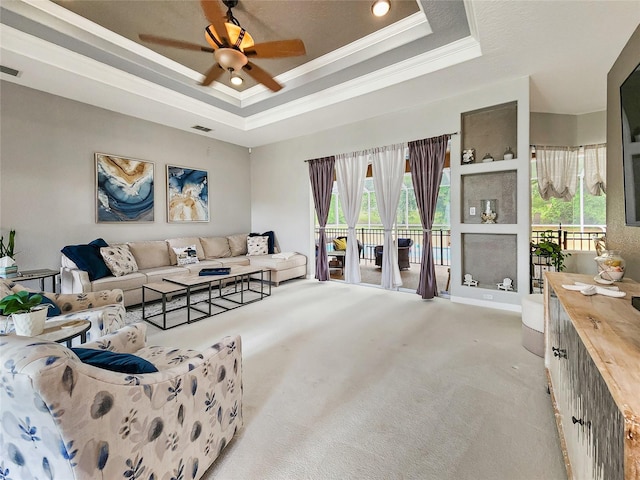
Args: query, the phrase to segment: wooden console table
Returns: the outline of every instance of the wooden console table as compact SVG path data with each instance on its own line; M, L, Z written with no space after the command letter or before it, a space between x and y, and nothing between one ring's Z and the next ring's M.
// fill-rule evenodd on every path
M628 294L623 299L600 295L586 296L577 291L566 290L562 285L572 285L576 282L595 284L592 276L562 273L546 273L545 292L545 365L564 457L569 479L640 480L640 312L631 306L631 296L640 296L640 284L627 280L614 284Z

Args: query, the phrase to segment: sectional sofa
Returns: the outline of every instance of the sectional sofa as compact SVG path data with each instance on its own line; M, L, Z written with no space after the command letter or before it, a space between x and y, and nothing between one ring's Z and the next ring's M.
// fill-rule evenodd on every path
M119 276L110 275L92 280L88 272L79 268L73 261L63 254L61 262L61 293L83 293L120 288L124 293L124 306L139 304L142 300L142 284L160 282L164 277L192 272L197 273L203 268L238 266L258 266L271 270L271 281L276 286L283 281L294 278L305 277L307 272L307 257L295 252L261 255L247 255L247 233L227 236L203 237L185 237L156 241L129 242L125 244L135 259L137 271ZM193 245L196 247L198 263L177 266L178 261L174 248L185 248Z

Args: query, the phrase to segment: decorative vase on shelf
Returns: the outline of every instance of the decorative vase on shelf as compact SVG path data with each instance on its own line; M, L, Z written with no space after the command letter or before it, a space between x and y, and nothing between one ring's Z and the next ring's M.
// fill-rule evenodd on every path
M494 160L490 153L488 153L483 157L482 162L484 163L489 162L493 162Z
M594 280L604 283L611 283L616 281L620 281L623 279L625 270L625 260L620 254L620 252L615 250L606 250L599 256L595 258L596 264L597 262L598 273Z
M514 154L510 146L507 146L507 147L504 153L504 160L511 160L514 158Z
M492 224L496 223L497 214L496 211L496 202L495 198L490 200L481 200L482 206L481 219L481 223L486 224Z

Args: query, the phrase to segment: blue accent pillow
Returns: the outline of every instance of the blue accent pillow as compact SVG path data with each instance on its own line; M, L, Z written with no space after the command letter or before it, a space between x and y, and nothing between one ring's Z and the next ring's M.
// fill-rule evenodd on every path
M250 233L249 236L267 236L268 238L268 254L274 254L275 252L275 233L272 231L268 231L261 234L257 233Z
M96 367L120 373L137 374L154 373L159 371L153 364L146 360L133 354L114 352L103 350L80 348L70 348L79 358L82 362Z
M42 296L41 305L45 304L52 305L48 309L47 313L47 317L52 317L57 316L62 314L60 308L49 298L42 294L44 293L39 292L38 294ZM29 298L30 298L37 293L29 293Z
M100 247L106 247L109 245L101 237L87 244L66 246L60 251L76 264L80 270L87 271L90 281L112 275L103 258L100 252Z

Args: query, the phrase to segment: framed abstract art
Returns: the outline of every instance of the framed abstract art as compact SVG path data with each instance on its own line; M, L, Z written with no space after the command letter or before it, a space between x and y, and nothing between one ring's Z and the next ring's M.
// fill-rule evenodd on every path
M96 184L96 219L97 223L122 222L154 222L154 166L152 162L100 153L95 153Z
M209 222L208 190L208 175L207 171L184 167L167 165L167 208L168 222Z

